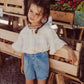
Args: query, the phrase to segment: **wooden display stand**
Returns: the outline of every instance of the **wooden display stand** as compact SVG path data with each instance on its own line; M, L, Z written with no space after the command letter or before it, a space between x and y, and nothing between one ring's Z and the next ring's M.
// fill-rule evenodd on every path
M79 66L80 53L81 47L82 46L81 43L78 43L76 47L76 51L75 49L74 51L77 57L77 62L76 60L75 64L72 64L71 60L68 59L68 53L65 49L61 49L60 52L56 53L55 54L54 56L50 56L49 60L50 66L50 70L55 73L56 73L55 77L56 77L58 83L56 84L63 84L63 79L64 81L63 76L65 76L74 80L76 80L80 82L82 83L80 84L84 83L82 82L77 78L76 77L78 76ZM18 37L18 33L13 32L2 29L0 29L0 52L4 52L5 53L13 56L19 58L21 58L21 53L16 51L12 48L11 44L16 41ZM51 78L49 79L52 79L53 75L52 73L50 76ZM50 82L47 83L50 84Z

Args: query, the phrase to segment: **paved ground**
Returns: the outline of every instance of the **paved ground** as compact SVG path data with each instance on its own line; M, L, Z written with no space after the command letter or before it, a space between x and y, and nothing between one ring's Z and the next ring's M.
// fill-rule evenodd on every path
M25 84L25 80L24 75L22 75L20 71L20 67L18 63L18 59L14 57L10 56L9 58L5 58L5 60L3 64L4 65L0 67L0 84Z

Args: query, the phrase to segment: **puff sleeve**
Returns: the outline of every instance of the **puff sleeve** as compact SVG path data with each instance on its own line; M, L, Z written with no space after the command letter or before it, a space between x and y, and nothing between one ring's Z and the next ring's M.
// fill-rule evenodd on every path
M50 52L48 52L52 55L54 55L54 54L56 51L57 50L61 48L66 44L68 43L66 43L62 40L61 40L53 29L49 28L48 27L47 38L49 46L49 48Z
M17 51L22 52L23 44L23 34L24 36L23 31L21 31L19 35L17 40L15 40L17 41L12 44L12 48Z

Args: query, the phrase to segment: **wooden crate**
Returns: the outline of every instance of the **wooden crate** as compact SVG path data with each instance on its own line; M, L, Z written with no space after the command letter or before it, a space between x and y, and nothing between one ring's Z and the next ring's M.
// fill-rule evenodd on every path
M80 43L79 43L76 48L76 50L74 50L75 53L77 57L77 60L74 65L72 64L67 63L59 61L58 59L57 61L55 56L67 58L65 59L68 59L68 53L65 49L61 49L61 53L55 53L54 58L53 60L53 58L49 58L50 66L50 68L57 70L61 72L70 74L74 76L77 76L78 74L79 62L80 54L80 50L79 52L80 48ZM5 42L0 42L0 51L11 55L16 57L21 58L21 53L14 50L11 46L12 45ZM18 37L18 33L11 32L6 30L0 29L0 38L10 41L15 42L16 41Z
M74 17L74 13L70 12L66 12L58 11L51 10L50 13L50 14L52 17L52 19L57 21L57 22L70 24L71 26L73 23Z
M24 14L24 0L5 0L5 7L4 11L7 12L20 14Z
M67 73L74 76L78 76L79 60L80 56L80 55L77 49L75 50L74 51L77 57L77 62L76 60L75 64L67 63L63 61L60 61L60 59L56 58L56 56L61 57L67 59L68 59L68 53L64 48L63 50L62 48L61 53L57 53L54 55L54 59L49 59L50 64L50 68L61 72L63 73Z

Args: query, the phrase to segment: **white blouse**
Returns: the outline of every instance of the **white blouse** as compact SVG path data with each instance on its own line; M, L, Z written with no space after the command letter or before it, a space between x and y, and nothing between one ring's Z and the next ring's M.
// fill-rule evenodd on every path
M56 51L56 50L60 49L62 46L66 44L66 43L59 38L54 30L52 29L51 28L49 24L46 24L43 26L38 31L36 35L35 32L36 29L31 29L27 27L29 26L24 27L20 33L18 38L17 41L12 44L12 46L15 50L23 53L34 54L41 52L44 52L50 50L49 54L50 53L52 56Z

